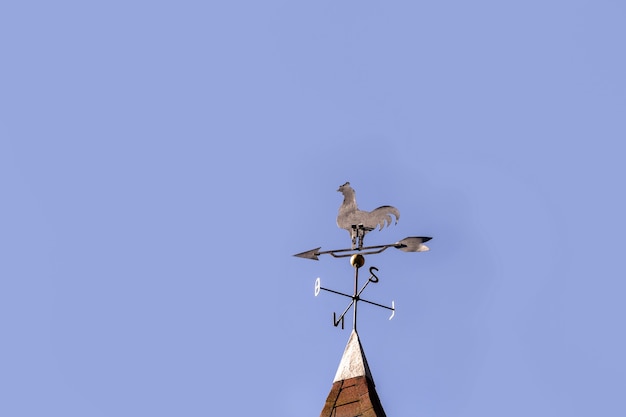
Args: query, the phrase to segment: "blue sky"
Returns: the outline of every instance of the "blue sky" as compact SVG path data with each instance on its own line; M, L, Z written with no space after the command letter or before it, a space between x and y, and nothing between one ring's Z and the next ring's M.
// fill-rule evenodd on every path
M349 246L348 234L334 224L341 199L336 187L350 180L364 211L389 203L401 211L399 224L367 236L367 244L387 244L412 235L433 236L430 253L387 252L366 258L366 266L377 266L380 282L367 288L367 299L397 306L395 319L376 307L360 305L359 332L384 408L389 416L622 416L626 411L626 339L624 332L624 155L626 96L626 6L620 1L428 2L321 1L4 2L0 8L0 248L1 414L8 416L96 416L319 415L350 332L332 327L332 311L342 312L346 300L327 292L313 297L314 278L339 291L351 291L352 269L346 260L321 257L318 263L291 256L312 248L332 249Z

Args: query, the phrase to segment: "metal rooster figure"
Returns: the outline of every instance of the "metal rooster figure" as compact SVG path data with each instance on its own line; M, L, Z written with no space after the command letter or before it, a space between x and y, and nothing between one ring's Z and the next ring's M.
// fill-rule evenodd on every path
M388 227L393 220L392 215L395 217L395 225L398 222L400 215L399 211L394 207L386 205L377 208L370 212L359 210L357 205L355 190L351 187L349 182L347 182L339 187L337 191L342 193L344 197L343 202L339 209L337 220L337 225L341 228L346 230L350 233L352 241L352 249L354 249L358 239L358 249L362 248L364 235L378 227L380 231L386 226Z
M294 255L302 258L318 260L320 255L327 254L338 258L351 256L351 265L355 268L354 293L350 295L322 287L319 277L315 283L315 297L323 290L347 297L352 300L338 319L333 312L333 322L335 327L341 324L344 328L344 317L351 307L354 307L353 329L356 330L357 312L357 303L361 301L393 311L390 320L395 316L395 305L393 301L391 307L386 306L363 299L361 295L369 283L379 283L379 277L373 272L379 269L375 267L369 267L370 276L364 286L359 290L358 285L358 271L365 263L364 254L378 254L391 247L407 252L422 252L430 250L424 243L432 239L429 237L407 237L395 243L364 247L363 241L366 234L378 227L379 231L398 221L400 216L398 209L387 205L379 207L371 211L363 211L358 209L355 192L347 181L336 190L343 193L344 199L339 209L337 220L338 227L347 230L350 234L352 244L350 248L320 251L320 247Z

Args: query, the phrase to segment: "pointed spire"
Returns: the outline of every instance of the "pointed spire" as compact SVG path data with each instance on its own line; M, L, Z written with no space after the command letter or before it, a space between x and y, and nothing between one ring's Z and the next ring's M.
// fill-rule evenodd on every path
M386 417L375 388L372 376L356 330L353 330L347 344L330 391L320 417L352 417L356 416L367 417Z
M359 376L364 376L373 382L373 379L356 330L352 330L352 331L342 357L340 364L338 368L333 382L335 382Z

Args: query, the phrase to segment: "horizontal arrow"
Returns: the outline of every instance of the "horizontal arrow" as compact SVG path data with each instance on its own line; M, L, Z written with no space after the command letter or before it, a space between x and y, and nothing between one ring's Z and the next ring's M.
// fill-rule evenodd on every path
M396 243L383 245L364 247L356 250L351 248L349 249L341 249L325 251L320 251L321 247L293 255L295 256L307 259L318 260L320 255L327 254L337 258L346 257L356 254L376 254L382 252L388 248L393 247L405 252L422 252L430 250L424 243L432 239L431 237L407 237Z

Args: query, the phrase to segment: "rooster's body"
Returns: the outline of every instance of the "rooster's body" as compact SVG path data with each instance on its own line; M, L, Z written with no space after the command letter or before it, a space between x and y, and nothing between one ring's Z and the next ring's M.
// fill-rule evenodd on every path
M359 238L359 248L362 247L364 235L378 227L381 231L385 226L389 226L393 222L392 214L395 218L395 224L399 219L400 215L398 210L394 207L390 206L381 206L369 212L365 211L359 210L357 206L355 192L348 181L336 191L342 192L344 199L342 204L339 209L337 220L337 225L341 228L347 230L351 236L353 248Z

